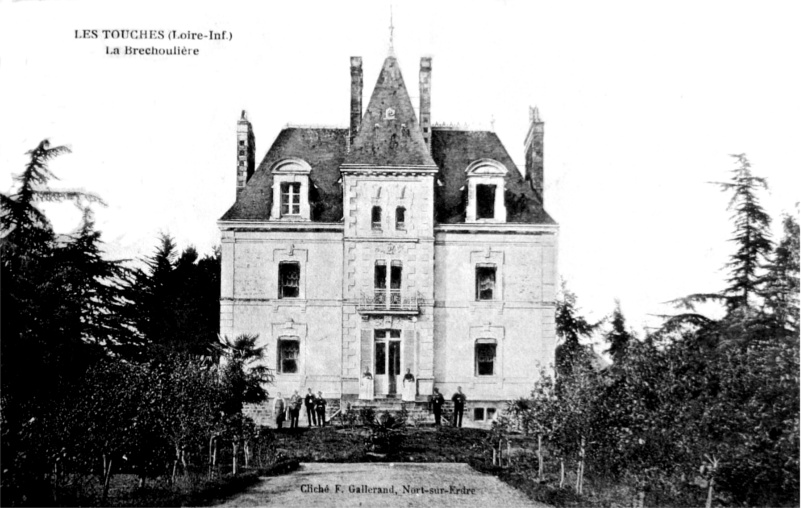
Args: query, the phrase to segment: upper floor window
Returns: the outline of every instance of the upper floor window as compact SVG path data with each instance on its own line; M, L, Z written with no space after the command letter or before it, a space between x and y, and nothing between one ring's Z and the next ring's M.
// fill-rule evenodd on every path
M381 229L382 211L381 206L373 206L371 213L371 223L373 229Z
M405 230L406 227L405 222L406 209L403 207L397 207L395 216L396 228L398 230Z
M495 217L496 185L478 184L476 186L476 219L492 219Z
M277 353L278 361L277 370L279 374L298 374L299 350L300 352L299 341L295 336L290 338L281 338L278 342Z
M279 265L279 298L297 298L300 294L300 265L296 262L281 262Z
M489 376L494 375L494 367L496 356L496 344L492 343L482 343L480 342L475 345L475 370L477 376Z
M281 183L281 215L300 215L300 196L301 184L296 182Z
M496 278L496 268L494 265L486 264L484 265L478 265L476 268L476 300L492 300L495 298Z

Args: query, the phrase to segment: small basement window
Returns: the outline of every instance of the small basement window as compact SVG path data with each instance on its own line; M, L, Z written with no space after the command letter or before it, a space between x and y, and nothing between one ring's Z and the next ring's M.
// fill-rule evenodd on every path
M476 198L477 202L476 215L476 219L493 219L495 214L495 201L496 185L478 184L476 187Z
M279 339L278 344L278 373L283 374L294 374L298 372L299 348L299 340L293 338L291 339Z
M494 419L496 413L496 409L494 408L487 408L486 413L486 417L489 421L490 420Z
M482 421L485 419L484 408L474 408L473 411L473 420L476 421Z
M296 298L300 296L300 265L296 262L281 262L279 265L279 298Z

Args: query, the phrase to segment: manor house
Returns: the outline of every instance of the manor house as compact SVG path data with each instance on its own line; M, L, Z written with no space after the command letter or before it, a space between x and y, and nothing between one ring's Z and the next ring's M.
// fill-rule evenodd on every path
M350 58L350 123L345 128L287 127L280 132L261 161L256 166L255 135L244 111L238 123L236 201L218 222L222 237L221 334L231 338L243 333L258 334L276 378L269 392L323 391L325 397L346 402L373 397L383 400L396 398L407 369L415 376L415 396L423 402L437 386L448 400L460 385L469 399L465 419L478 424L488 421L507 400L529 394L540 368L554 362L558 226L543 208L543 123L536 108L529 111L530 125L525 140L525 168L518 168L495 132L438 126L432 123L432 58L419 60L419 109L414 109L396 57L391 52L384 62L367 105L363 109L362 58ZM366 371L372 375L370 395L362 391Z

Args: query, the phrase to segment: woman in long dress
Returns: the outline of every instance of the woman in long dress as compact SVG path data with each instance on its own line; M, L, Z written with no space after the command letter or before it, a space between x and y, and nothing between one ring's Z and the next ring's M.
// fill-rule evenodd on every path
M416 395L416 386L415 379L409 368L407 368L407 372L404 376L403 381L402 400L411 402L415 401Z

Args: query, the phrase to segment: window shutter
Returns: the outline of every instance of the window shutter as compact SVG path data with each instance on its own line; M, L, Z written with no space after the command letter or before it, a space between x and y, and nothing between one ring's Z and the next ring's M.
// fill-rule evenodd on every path
M372 374L372 330L361 330L361 368L360 377L368 369Z
M407 368L412 369L412 373L417 376L414 366L415 330L403 330L403 363L401 373L405 374Z

